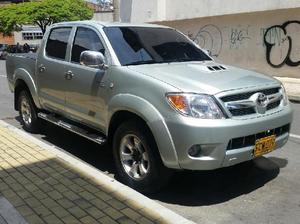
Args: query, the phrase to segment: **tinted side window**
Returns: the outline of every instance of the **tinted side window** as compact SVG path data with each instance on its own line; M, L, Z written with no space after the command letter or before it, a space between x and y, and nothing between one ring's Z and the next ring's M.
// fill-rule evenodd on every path
M98 36L93 30L86 28L78 28L75 37L72 49L72 62L76 62L79 63L80 57L81 52L88 50L100 52L104 54L104 48Z
M52 30L49 36L46 47L46 52L47 56L65 60L67 46L69 37L71 30L71 28L57 28Z

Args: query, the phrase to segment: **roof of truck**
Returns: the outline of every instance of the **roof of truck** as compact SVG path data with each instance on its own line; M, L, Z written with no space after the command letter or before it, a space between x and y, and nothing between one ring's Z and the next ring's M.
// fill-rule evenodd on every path
M95 25L105 27L145 27L162 28L169 28L169 27L161 25L145 23L131 23L113 22L104 22L91 20L88 20L84 21L79 21L63 22L57 23L52 26L74 25Z

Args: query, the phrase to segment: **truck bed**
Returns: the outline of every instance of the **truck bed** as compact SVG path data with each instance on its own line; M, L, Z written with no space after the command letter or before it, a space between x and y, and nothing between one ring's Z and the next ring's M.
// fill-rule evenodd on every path
M13 76L16 70L19 69L23 69L27 71L27 72L31 74L32 78L35 78L35 67L36 63L37 55L36 53L20 53L16 54L10 54L7 59L6 61L7 77L9 81L9 82L13 82L14 77Z

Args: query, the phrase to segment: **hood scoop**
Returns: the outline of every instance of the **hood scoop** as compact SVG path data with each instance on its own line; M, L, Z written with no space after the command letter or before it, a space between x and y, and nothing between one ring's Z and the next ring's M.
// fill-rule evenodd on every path
M190 64L187 66L192 67L195 69L198 69L204 72L210 73L224 71L228 69L225 66L221 65L214 65L216 64L208 65L204 65L194 64Z
M226 70L228 69L223 66L219 65L215 65L213 66L207 66L207 68L211 71L217 71Z

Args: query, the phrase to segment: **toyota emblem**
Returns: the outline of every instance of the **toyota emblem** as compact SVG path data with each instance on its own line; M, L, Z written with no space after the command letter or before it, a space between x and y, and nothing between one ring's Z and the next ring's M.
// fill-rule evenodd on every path
M266 107L268 102L268 99L266 95L262 93L260 93L257 95L256 104L261 107Z

